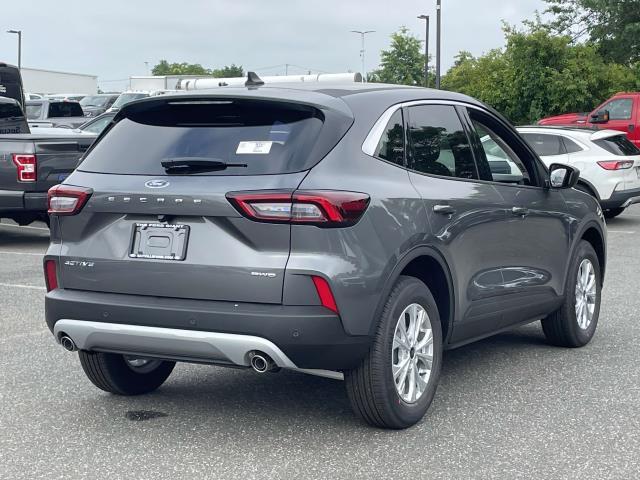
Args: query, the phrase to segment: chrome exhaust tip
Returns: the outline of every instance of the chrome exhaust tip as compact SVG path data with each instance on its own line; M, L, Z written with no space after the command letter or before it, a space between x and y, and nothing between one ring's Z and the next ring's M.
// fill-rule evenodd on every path
M60 343L64 349L70 352L76 351L77 347L75 343L69 336L65 335L63 335L60 339Z
M268 355L261 352L250 352L250 364L254 371L258 373L272 372L279 370L279 369L275 363Z

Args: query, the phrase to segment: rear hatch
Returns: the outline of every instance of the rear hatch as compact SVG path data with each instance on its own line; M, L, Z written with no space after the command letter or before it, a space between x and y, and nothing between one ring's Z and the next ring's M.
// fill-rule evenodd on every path
M623 176L624 184L617 187L618 190L640 189L640 149L631 142L626 136L626 134L613 130L601 130L591 135L590 140L616 158L612 162L624 162L617 164L623 167L619 171Z
M235 98L166 97L129 105L119 112L114 124L90 151L76 172L64 183L93 189L91 196L79 214L58 217L62 239L61 282L64 288L139 295L242 302L278 303L282 301L283 280L290 249L290 225L256 222L241 215L226 198L229 192L265 190L292 192L298 187L308 170L333 148L353 120L318 107L275 100Z

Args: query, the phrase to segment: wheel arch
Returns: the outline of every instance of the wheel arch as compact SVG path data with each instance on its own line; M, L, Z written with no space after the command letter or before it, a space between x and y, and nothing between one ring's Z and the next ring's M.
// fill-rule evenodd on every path
M430 290L438 307L442 329L443 344L447 344L452 328L455 311L455 293L452 273L444 257L434 248L426 246L421 246L413 249L406 253L398 262L385 282L378 305L376 309L374 318L378 319L395 283L401 275L411 276L424 282ZM375 331L378 322L372 322L371 333Z
M595 186L590 182L581 177L580 177L577 183L577 187L578 185L582 186L590 192L594 198L600 202L601 199Z
M600 265L601 279L601 283L604 283L605 272L606 268L606 245L602 231L593 223L587 225L583 230L578 238L580 240L584 240L591 244L595 251Z

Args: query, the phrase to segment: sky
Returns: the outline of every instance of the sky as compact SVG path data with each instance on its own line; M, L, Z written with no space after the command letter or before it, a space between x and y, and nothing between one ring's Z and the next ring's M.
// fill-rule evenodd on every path
M22 66L98 75L99 86L104 90L120 90L126 88L128 76L147 74L149 69L159 61L199 63L208 68L219 67L233 63L265 75L285 74L285 64L290 64L289 73L361 71L360 37L350 30L376 30L366 38L366 70L378 67L380 50L388 48L391 34L404 25L419 38L424 39L425 22L416 18L420 14L431 15L431 52L435 52L435 34L436 0L125 0L94 1L66 0L3 0L0 18L0 61L17 64L17 36L4 32L9 29L23 30ZM545 9L543 0L442 0L442 64L444 73L460 50L467 50L476 55L503 46L502 20L515 25Z

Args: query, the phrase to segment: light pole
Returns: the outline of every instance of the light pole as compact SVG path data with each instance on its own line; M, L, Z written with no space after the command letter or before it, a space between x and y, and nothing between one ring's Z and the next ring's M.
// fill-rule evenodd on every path
M437 29L436 52L436 79L435 83L436 89L440 89L441 71L441 0L437 0L437 7L436 5L437 13Z
M426 25L425 44L425 64L424 71L425 83L425 87L429 86L428 80L429 74L428 68L429 60L429 39L430 19L428 15L421 15L416 18L425 20Z
M149 66L149 62L147 61L144 62L145 66L145 72L148 76L150 73Z
M18 68L20 71L21 67L21 45L22 31L20 30L7 30L7 33L16 34L18 35Z
M352 30L351 33L356 33L361 35L361 51L360 51L362 62L362 82L366 82L365 59L365 35L370 33L374 33L376 31L371 30L365 31L360 31Z

